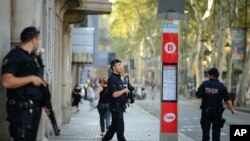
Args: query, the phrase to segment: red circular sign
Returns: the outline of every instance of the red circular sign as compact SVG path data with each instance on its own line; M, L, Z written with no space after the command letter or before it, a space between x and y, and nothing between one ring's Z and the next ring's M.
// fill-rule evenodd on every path
M176 49L176 45L172 42L167 42L164 47L165 52L171 54L175 53Z

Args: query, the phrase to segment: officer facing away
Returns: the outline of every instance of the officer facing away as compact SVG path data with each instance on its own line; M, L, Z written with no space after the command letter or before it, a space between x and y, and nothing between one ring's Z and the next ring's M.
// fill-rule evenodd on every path
M26 27L22 32L20 37L21 41L21 44L10 51L6 56L3 61L2 72L2 82L3 86L7 89L7 95L8 99L7 104L7 112L8 116L7 119L9 122L9 130L11 137L13 137L15 141L35 141L36 139L38 129L41 115L41 102L43 99L43 95L41 90L39 87L43 85L46 86L45 82L42 79L42 71L38 71L43 69L43 64L35 64L39 66L39 69L34 69L34 62L32 65L32 60L38 56L35 53L38 47L40 40L40 32L37 28L33 27ZM44 110L48 113L47 109Z
M121 78L122 68L122 64L120 60L116 59L112 61L111 60L111 65L112 73L110 76L108 80L108 94L110 95L111 99L110 110L112 114L112 122L107 132L102 141L108 141L112 139L116 131L117 135L118 141L126 141L125 137L124 136L124 123L123 112L124 112L126 108L127 96L129 92L129 88L125 88L124 84Z
M218 80L219 74L218 70L216 68L212 68L208 71L209 79L209 80L203 82L199 87L197 92L196 93L197 98L202 98L201 108L202 110L201 117L201 121L200 121L203 134L202 141L209 141L210 137L210 128L212 123L212 129L213 131L212 136L212 140L215 141L220 141L220 137L221 127L222 129L225 122L225 119L221 118L224 110L222 101L224 100L226 103L227 107L231 110L232 114L238 115L239 113L235 110L234 109L229 95L226 87Z

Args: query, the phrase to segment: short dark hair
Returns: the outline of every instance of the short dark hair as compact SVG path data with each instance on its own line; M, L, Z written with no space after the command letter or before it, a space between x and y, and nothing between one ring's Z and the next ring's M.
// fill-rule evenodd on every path
M219 73L218 69L214 68L211 68L208 72L208 74L211 76L215 76L213 77L217 78L219 77Z
M21 32L20 39L22 43L28 42L32 40L34 38L39 36L40 35L40 31L38 30L39 29L33 26L29 26L31 27L27 27Z
M113 71L113 67L116 63L120 63L122 62L118 59L115 59L111 61L110 66Z

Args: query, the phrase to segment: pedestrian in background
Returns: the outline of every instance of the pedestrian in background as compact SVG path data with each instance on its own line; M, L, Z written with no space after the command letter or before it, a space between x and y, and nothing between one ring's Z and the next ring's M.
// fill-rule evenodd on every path
M42 109L42 102L44 98L41 86L47 86L43 80L43 70L44 66L39 56L35 53L39 47L40 37L40 31L35 27L30 26L24 29L21 34L20 38L21 40L21 44L10 51L4 59L2 69L2 82L3 86L7 89L7 95L8 99L6 109L7 107L7 119L9 122L9 128L10 136L14 138L14 141L35 141L40 121ZM44 110L49 114L47 109Z
M201 122L200 120L202 131L202 141L209 141L210 139L210 129L212 124L212 140L215 141L220 141L221 128L223 128L225 121L226 120L222 118L222 115L224 110L223 103L223 99L226 103L227 107L231 110L232 114L238 115L239 114L233 107L232 103L230 99L230 96L226 87L218 80L219 74L218 70L215 68L211 68L208 72L209 80L203 82L199 87L197 92L196 93L197 98L202 98L202 102L200 107L202 111L201 114Z
M88 87L88 82L87 81L85 82L83 88L84 86L84 99L87 100L87 97L88 93L87 95Z
M100 119L101 135L102 136L104 136L110 125L110 121L111 115L109 106L110 102L110 95L109 97L108 93L107 78L103 78L100 82L101 86L99 90L98 89L97 98L99 98L99 100L97 108L99 113Z
M151 96L152 100L154 100L156 93L157 87L155 83L153 81L151 84Z
M90 104L90 110L94 110L92 109L96 108L97 105L96 100L96 94L93 87L95 85L91 83L92 84L88 84L87 99L89 100Z
M75 107L76 107L76 112L79 112L80 111L79 106L80 101L81 103L81 96L82 98L81 93L82 89L79 83L78 85L76 85L72 93L73 103L72 101L72 106Z

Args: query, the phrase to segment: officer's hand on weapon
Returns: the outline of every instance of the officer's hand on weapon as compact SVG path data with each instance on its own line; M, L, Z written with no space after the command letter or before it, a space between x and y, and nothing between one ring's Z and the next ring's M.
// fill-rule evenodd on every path
M124 93L126 93L128 95L130 92L128 88L124 88L126 89L123 89Z
M128 99L129 104L130 103L133 103L131 99Z
M44 110L49 117L50 114L50 110L46 107L44 107Z
M40 85L46 86L46 84L40 77L36 76L31 76L31 80L33 85L38 87L42 86Z

